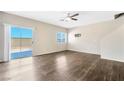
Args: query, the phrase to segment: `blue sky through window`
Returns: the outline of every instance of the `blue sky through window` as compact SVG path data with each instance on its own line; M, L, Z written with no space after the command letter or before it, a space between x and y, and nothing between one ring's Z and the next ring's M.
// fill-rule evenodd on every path
M11 27L11 37L14 38L32 38L32 29L27 28L15 27Z

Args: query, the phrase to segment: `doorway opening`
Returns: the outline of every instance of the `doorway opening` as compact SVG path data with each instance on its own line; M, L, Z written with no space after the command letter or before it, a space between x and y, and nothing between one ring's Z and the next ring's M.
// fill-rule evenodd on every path
M30 28L22 27L15 26L11 26L11 60L23 58L27 57L31 57L32 55L32 38L33 34L32 31L34 31Z

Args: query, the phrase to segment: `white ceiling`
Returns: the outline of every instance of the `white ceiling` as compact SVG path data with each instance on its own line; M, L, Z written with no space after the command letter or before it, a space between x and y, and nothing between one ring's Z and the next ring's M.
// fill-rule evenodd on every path
M18 15L24 17L33 19L44 22L55 25L60 26L66 28L71 28L83 25L86 25L95 23L103 21L112 20L114 18L114 14L116 14L120 12L104 11L72 11L74 12L70 11L66 12L68 11L39 11L35 12L31 11L24 11L26 12L18 11L19 12L15 11L8 11L7 13ZM68 12L72 14L77 13L79 13L79 16L75 17L78 18L78 21L68 21L70 22L60 21L60 19L64 18L67 14Z

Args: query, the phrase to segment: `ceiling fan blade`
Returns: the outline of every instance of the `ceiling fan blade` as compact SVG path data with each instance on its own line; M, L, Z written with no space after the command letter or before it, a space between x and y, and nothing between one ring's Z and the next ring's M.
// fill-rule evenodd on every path
M124 16L124 13L120 13L118 14L117 14L113 17L116 19L122 16Z
M77 13L73 15L70 17L74 17L80 15Z
M70 19L77 21L79 19L73 18Z

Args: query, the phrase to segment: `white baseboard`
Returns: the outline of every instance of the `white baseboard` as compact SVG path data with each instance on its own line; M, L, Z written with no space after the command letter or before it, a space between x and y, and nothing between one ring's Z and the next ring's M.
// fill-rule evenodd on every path
M1 59L0 62L3 62Z
M67 50L78 52L85 53L86 53L98 55L101 55L97 53L88 52L76 50L70 49Z
M124 60L112 58L108 57L104 57L99 54L88 52L87 52L83 51L85 52L81 51L74 50L72 49L68 49L68 50L77 52L86 53L92 54L99 55L101 59L103 59L115 61L124 62Z
M101 59L103 59L115 61L124 62L124 60L120 59L113 58L107 57L105 57L101 56Z

